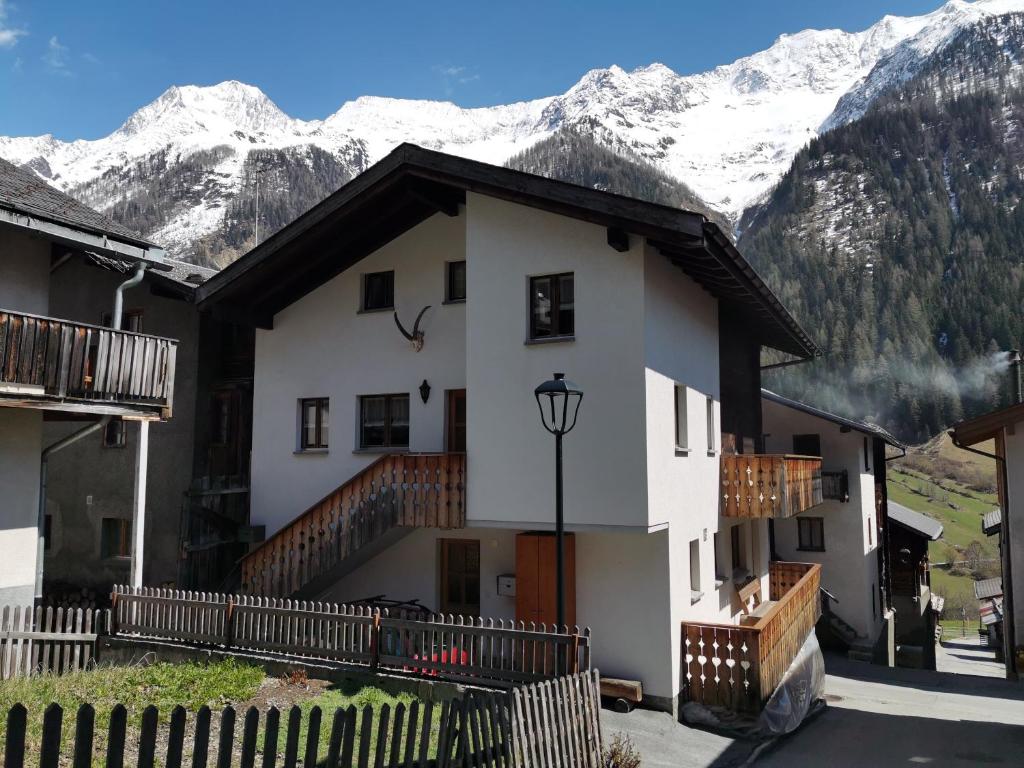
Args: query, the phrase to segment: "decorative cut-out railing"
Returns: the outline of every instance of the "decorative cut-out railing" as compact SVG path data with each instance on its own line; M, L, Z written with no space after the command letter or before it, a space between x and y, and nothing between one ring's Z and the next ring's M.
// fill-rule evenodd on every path
M772 562L769 574L770 598L774 603L756 623L748 625L715 624L683 622L682 627L682 645L685 699L711 707L719 707L738 712L758 713L780 683L783 676L820 616L820 564Z
M339 564L388 531L397 527L460 528L465 526L466 476L466 455L452 454L400 454L383 456L278 531L242 559L241 591L256 595L286 597L304 590L312 595Z
M743 454L724 453L721 458L721 495L720 514L725 517L760 518L787 518L823 503L821 468L821 457L787 455Z
M177 342L171 339L0 309L0 397L35 402L53 400L79 403L84 408L98 404L109 406L124 406L134 410L155 410L166 418L171 414Z

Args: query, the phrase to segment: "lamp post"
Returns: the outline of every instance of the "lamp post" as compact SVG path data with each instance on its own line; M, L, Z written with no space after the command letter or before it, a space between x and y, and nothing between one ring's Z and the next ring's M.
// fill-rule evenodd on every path
M565 379L564 373L554 373L552 379L541 384L534 390L544 428L556 437L556 578L557 600L557 624L559 629L565 626L564 559L562 439L575 425L583 393L573 382Z

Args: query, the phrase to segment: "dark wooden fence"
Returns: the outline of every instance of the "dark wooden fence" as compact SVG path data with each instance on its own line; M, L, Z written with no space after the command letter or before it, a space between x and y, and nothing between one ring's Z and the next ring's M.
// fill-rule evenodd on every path
M5 606L0 613L0 679L7 679L41 673L61 673L86 669L95 658L97 636L104 631L109 621L109 611L79 609L16 607Z
M66 398L161 406L168 416L172 405L177 342L170 339L0 309L0 382L30 389L38 388L43 395L60 399Z
M112 635L125 638L147 638L339 662L375 670L440 677L446 680L482 684L524 684L590 669L590 629L557 630L553 627L501 620L435 615L424 621L420 614L373 609L369 607L272 598L116 586L113 595Z
M7 713L4 768L22 768L37 750L39 768L53 768L68 763L68 751L76 768L94 765L121 768L127 759L141 768L179 768L190 761L193 768L206 768L212 756L217 767L255 768L258 753L262 768L295 768L301 755L302 766L377 768L446 768L450 766L500 768L600 768L599 678L596 671L520 688L511 693L471 692L465 698L438 705L415 702L409 705L337 709L326 724L321 708L313 707L304 721L300 707L291 707L284 725L276 707L262 715L255 707L246 711L237 737L237 712L230 706L221 711L215 739L210 708L203 707L190 719L182 707L175 707L163 728L157 708L150 706L143 710L136 737L130 739L127 709L118 704L110 714L104 753L97 755L96 713L92 705L84 704L76 711L73 742L65 736L64 711L56 703L45 709L40 743L27 744L28 712L18 704ZM328 734L326 751L321 751L321 733Z

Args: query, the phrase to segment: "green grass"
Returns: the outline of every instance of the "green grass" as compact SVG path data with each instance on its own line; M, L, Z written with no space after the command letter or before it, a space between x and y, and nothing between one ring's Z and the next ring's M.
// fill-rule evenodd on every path
M933 566L931 573L932 590L946 599L947 615L962 606L967 608L969 617L977 618L977 605L973 592L974 579L970 573L952 573L947 569L933 564L947 562L950 545L962 550L973 542L980 544L983 559L998 559L998 546L995 538L986 536L981 531L981 517L998 504L995 495L972 490L950 478L937 481L922 471L901 466L889 468L888 497L894 501L938 520L944 525L941 539L929 544L929 556Z

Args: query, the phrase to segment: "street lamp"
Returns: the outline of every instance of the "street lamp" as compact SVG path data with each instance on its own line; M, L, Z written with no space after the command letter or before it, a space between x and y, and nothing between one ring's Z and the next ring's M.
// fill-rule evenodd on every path
M554 373L552 379L541 384L535 390L535 396L537 400L544 428L556 437L556 573L557 595L557 624L559 629L565 626L564 565L563 482L562 459L562 437L575 426L579 408L583 397L583 392L572 382L565 379L564 373Z

